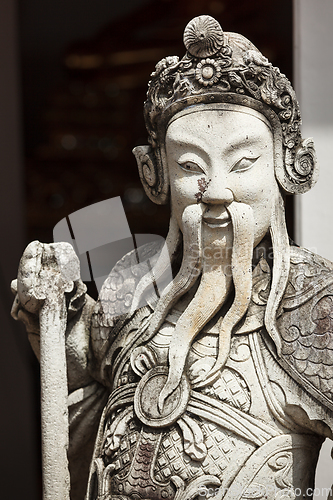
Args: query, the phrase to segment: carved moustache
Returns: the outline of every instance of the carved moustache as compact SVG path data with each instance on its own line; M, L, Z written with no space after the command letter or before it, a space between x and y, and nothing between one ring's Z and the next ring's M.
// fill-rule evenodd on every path
M159 407L161 412L165 400L177 387L180 381L190 347L195 337L224 304L233 281L235 289L235 297L232 305L220 324L218 355L216 362L209 374L202 374L195 381L196 388L210 383L216 379L229 354L231 333L233 328L246 313L250 301L252 285L252 264L254 225L252 209L247 205L233 201L227 208L232 221L233 229L233 246L231 262L232 279L225 272L223 264L225 264L222 252L219 262L214 261L213 268L208 265L202 266L202 251L198 252L200 259L192 268L192 272L190 276L194 277L194 270L200 267L202 274L199 286L193 298L179 319L175 328L169 348L169 372L167 381L159 397ZM177 276L175 280L176 285L173 289L172 283L166 294L162 296L159 303L164 302L159 311L158 320L154 323L154 330L157 331L171 305L163 300L172 298L172 304L192 286L195 280L190 278L186 283L186 290L178 285L183 281ZM186 208L183 215L184 249L189 248L188 236L192 236L193 244L193 232L186 229L185 219L189 216L190 207L193 215L194 205ZM192 228L196 225L197 242L201 241L202 221L199 210L200 205L197 205L195 224L192 217L191 224ZM182 267L179 274L183 275L182 268L188 266L185 253ZM163 307L163 318L161 313Z

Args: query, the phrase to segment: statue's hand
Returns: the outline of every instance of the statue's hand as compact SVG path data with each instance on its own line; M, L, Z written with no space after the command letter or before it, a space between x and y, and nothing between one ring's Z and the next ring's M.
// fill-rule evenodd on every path
M28 245L22 256L19 266L18 273L18 278L12 282L12 290L16 295L12 310L12 316L16 319L23 321L26 325L28 331L38 332L38 322L37 315L45 300L63 293L72 291L74 286L74 282L80 278L79 261L71 245L66 243L42 244L36 240Z
M22 321L25 326L28 333L39 334L39 319L37 314L31 313L24 309L20 301L17 291L17 278L11 282L11 290L14 295L15 293L15 298L12 306L11 313L12 317L16 320Z

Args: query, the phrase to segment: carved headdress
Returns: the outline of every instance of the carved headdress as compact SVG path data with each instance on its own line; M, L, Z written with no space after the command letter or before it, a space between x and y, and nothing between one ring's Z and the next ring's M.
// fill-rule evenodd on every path
M167 202L169 189L168 176L164 159L164 142L166 127L171 117L184 108L203 103L232 103L256 109L265 116L271 124L274 135L275 147L275 171L278 182L285 193L298 194L308 191L317 180L318 174L313 143L311 139L302 140L300 129L301 121L299 107L294 91L288 78L269 62L251 42L241 35L233 33L225 33L218 22L210 16L199 16L190 21L184 30L184 42L187 52L181 60L176 56L167 57L158 62L151 76L144 111L150 146L135 148L134 152L138 160L140 176L147 194L155 203L162 204Z

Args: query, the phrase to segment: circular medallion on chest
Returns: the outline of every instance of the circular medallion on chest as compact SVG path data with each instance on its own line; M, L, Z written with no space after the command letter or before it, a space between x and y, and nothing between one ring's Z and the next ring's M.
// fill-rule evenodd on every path
M136 390L134 400L134 407L137 417L146 425L151 427L160 428L169 426L178 420L179 417L185 412L188 402L190 394L190 389L189 384L185 376L183 376L179 385L175 391L170 396L166 398L163 409L160 411L158 407L158 398L160 393L166 382L168 375L168 368L165 366L157 366L145 374L142 378Z

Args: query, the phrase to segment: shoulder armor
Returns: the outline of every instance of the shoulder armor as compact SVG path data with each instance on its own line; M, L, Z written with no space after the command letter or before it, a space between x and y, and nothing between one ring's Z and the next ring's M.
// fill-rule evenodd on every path
M93 326L98 327L113 327L119 318L123 318L129 311L132 303L134 292L139 282L143 276L149 272L155 263L161 249L161 241L155 241L142 246L128 253L120 260L116 264L103 284L99 294L99 298L96 304L93 316Z
M299 384L323 404L333 410L333 264L306 250L293 247L291 254L291 267L287 289L281 304L280 315L277 321L282 343L282 353L279 362Z
M283 305L284 309L290 309L293 305L297 306L303 303L320 290L333 283L333 264L327 260L303 248L292 246L290 256L290 269L288 282L283 299Z

